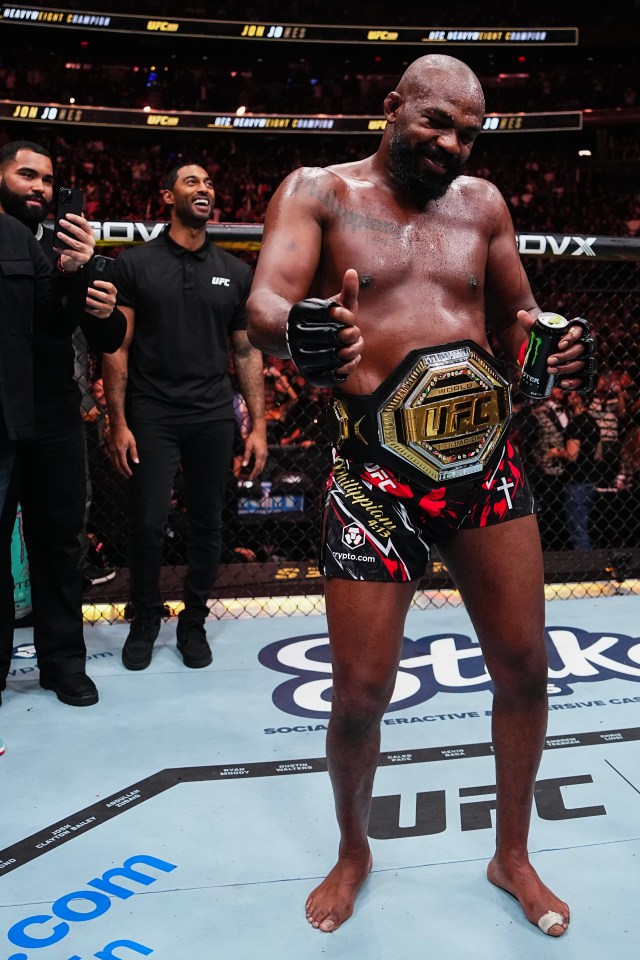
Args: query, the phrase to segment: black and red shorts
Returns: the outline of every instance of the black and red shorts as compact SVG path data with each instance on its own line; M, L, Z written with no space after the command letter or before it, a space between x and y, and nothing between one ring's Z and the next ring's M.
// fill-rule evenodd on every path
M499 462L477 478L455 480L439 487L419 486L381 465L337 458L326 488L322 536L321 569L326 576L347 579L388 582L404 582L420 579L431 557L431 545L449 537L457 531L485 527L529 515L535 512L534 498L526 478L519 454L507 437Z

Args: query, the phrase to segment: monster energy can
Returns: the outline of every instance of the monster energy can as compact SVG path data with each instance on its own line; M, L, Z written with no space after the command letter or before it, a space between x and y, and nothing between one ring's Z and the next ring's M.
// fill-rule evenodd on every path
M556 313L550 312L542 312L537 318L531 331L528 345L524 360L519 387L520 391L528 397L535 400L541 400L549 396L554 385L556 377L547 372L548 357L554 352L569 323L567 319Z

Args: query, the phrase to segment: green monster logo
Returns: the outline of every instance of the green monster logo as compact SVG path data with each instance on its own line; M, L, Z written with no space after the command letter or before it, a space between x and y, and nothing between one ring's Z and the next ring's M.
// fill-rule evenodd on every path
M539 350L542 345L542 338L538 335L532 332L525 357L524 366L535 363Z

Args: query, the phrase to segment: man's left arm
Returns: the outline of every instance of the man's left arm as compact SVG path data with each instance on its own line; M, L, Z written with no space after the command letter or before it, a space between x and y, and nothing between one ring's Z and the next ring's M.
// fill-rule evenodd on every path
M496 190L491 207L492 233L490 238L486 274L486 296L492 329L509 361L521 368L530 332L537 316L542 312L534 297L517 249L514 229L506 203ZM566 390L592 389L595 368L593 339L588 335L588 324L583 319L580 323L571 321L554 352L548 359L548 372L558 377L557 385Z
M242 393L245 399L251 420L252 428L246 439L242 466L246 467L253 455L254 463L249 479L257 477L263 469L266 461L267 448L264 388L263 363L262 352L250 344L246 330L232 330L231 343L234 356L235 366Z

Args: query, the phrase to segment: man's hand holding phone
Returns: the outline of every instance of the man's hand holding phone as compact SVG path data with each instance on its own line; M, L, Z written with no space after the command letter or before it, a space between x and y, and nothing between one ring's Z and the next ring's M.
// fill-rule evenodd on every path
M62 270L67 273L74 273L90 260L95 247L95 238L89 225L82 214L84 199L83 191L74 188L60 187L58 193L54 231L54 249L60 256L60 265Z
M88 285L86 303L86 311L101 319L106 319L116 307L117 290L112 281L115 274L115 259L99 255L91 259L86 269L88 276Z

